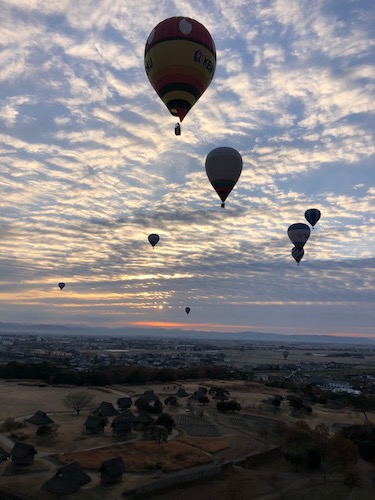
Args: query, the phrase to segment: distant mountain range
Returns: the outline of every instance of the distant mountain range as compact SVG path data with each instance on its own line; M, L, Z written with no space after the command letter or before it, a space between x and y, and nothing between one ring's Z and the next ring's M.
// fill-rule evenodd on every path
M186 340L219 340L228 341L233 340L237 341L285 343L313 343L336 344L360 344L375 345L375 339L364 337L349 337L329 335L293 335L273 333L264 333L251 331L247 332L228 333L200 331L191 331L172 329L128 327L120 328L112 328L69 325L29 324L5 323L0 323L0 335L29 334L73 335L98 336L132 336L174 338L182 338Z

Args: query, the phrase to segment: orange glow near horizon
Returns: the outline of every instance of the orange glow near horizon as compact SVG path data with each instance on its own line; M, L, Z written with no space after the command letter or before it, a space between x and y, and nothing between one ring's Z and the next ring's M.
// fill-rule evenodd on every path
M352 332L324 332L312 329L304 329L289 327L261 326L255 325L225 325L213 323L202 323L155 321L134 321L130 322L117 322L110 326L119 328L132 326L136 327L172 329L176 328L183 330L229 333L237 333L245 331L256 331L260 333L279 333L285 335L326 335L344 337L364 337L375 338L375 332L364 332L360 333Z

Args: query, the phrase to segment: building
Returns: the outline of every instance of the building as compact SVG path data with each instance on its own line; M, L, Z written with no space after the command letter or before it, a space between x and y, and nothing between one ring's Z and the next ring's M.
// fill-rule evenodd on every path
M119 411L114 407L112 403L104 401L103 401L98 408L93 411L93 414L99 416L105 417L109 417L119 415Z
M132 430L134 423L135 417L132 415L122 414L115 417L112 422L111 425L114 434L118 437L123 437L130 434ZM129 409L128 411L131 413Z
M54 421L50 418L48 417L46 413L41 411L37 411L33 416L25 420L25 421L33 424L39 426L46 425L50 425L54 424Z
M122 397L117 400L118 410L121 411L126 409L130 409L132 405L132 398L130 397Z
M121 457L117 457L103 462L99 470L101 473L101 482L104 484L110 484L122 481L122 475L125 471L125 466L123 461Z
M14 446L10 452L11 459L13 464L17 466L25 466L33 464L34 460L34 457L37 452L33 446L29 444L24 443L18 440L14 445Z
M95 435L96 434L104 433L104 428L107 423L108 423L108 419L106 417L94 415L89 415L91 416L88 416L84 424L86 433L87 434Z
M59 468L53 477L47 481L42 485L41 489L57 495L68 495L75 492L79 487L91 481L90 476L82 470L78 461L76 461Z

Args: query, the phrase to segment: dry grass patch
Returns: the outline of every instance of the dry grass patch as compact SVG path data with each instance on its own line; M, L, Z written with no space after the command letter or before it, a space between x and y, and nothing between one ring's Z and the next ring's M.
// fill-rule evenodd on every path
M188 444L177 441L171 441L160 445L156 442L131 442L120 445L107 447L94 450L76 452L70 453L58 454L54 457L63 464L78 460L81 467L93 470L98 470L103 461L116 457L121 456L126 466L127 472L148 472L155 469L161 469L166 472L169 472L183 469L212 462L211 458L201 450Z
M179 439L180 442L187 444L208 453L215 453L222 450L226 449L230 447L230 442L226 439L210 437L205 437L207 438L201 437L197 438L191 437L184 437Z

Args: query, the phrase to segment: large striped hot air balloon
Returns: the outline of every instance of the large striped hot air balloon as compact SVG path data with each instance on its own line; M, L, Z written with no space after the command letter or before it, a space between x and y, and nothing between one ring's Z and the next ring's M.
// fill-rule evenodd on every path
M221 207L224 208L226 199L239 179L242 169L243 164L241 154L236 150L229 147L220 147L211 151L206 158L205 166L207 175L212 185L222 201Z
M310 235L310 229L308 225L303 223L296 223L289 226L288 231L288 235L290 239L297 249L302 250Z
M173 17L160 22L151 32L146 42L144 60L146 73L151 84L172 115L178 117L181 122L189 111L208 87L214 75L216 64L216 50L214 42L209 32L202 24L188 17Z

